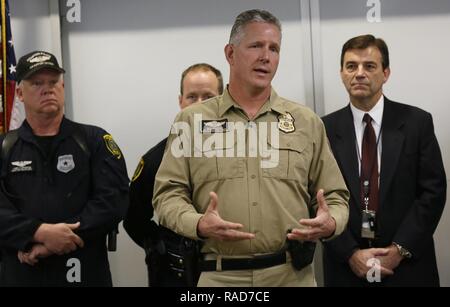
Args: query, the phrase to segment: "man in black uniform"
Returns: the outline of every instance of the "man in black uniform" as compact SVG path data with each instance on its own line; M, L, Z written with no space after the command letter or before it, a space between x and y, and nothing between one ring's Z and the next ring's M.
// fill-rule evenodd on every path
M109 232L115 229L126 213L129 201L127 172L123 155L111 136L101 128L76 123L64 118L64 83L61 76L65 71L60 67L54 55L43 51L34 51L22 57L18 62L16 76L18 87L16 91L17 96L25 105L26 119L20 128L0 138L2 144L0 206L0 246L3 257L3 264L0 276L0 285L9 286L112 286L107 253L106 237Z
M158 257L158 252L164 254L164 248L160 240L161 232L159 227L156 223L152 221L153 215L153 207L151 202L153 195L153 189L155 176L161 162L166 144L167 139L165 139L151 149L143 156L138 165L132 180L130 187L130 207L127 216L124 221L124 228L136 244L137 244L146 250L146 261L149 271L149 285L154 286L186 286L185 282L176 271L168 269L169 264L166 256ZM209 64L199 63L188 67L182 74L180 87L179 104L181 109L193 104L213 97L223 93L223 84L221 72Z

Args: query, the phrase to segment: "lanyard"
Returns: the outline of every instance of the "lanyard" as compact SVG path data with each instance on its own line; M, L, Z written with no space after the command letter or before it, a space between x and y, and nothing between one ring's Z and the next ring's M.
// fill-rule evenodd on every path
M374 168L376 164L375 162L378 160L378 155L379 143L382 132L382 126L381 126L379 134L376 141L375 153L374 157L371 162L371 167L369 168L370 172L367 177L363 175L365 175L363 171L362 163L362 159L359 145L358 144L357 139L355 136L355 141L357 149L358 158L360 162L360 176L363 180L363 187L364 203L366 211L368 210L369 201L370 185L370 179L372 176ZM361 141L361 148L363 145L364 135L363 133L363 138ZM366 126L364 130L364 133L367 127L367 123Z

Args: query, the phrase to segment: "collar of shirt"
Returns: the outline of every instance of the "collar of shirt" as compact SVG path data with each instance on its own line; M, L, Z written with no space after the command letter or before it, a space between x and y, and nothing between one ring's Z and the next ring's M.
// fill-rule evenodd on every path
M285 110L282 105L281 99L278 99L278 95L272 87L270 97L268 101L261 107L257 114L256 118L260 115L272 110L280 114L284 114ZM219 111L218 113L219 117L223 117L223 116L229 109L233 107L240 110L244 113L241 106L233 99L229 92L228 87L224 90L223 97L223 102L219 106Z
M57 143L61 140L67 138L72 135L72 134L75 129L75 123L69 120L64 116L61 122L58 134L55 137L55 143ZM27 120L25 119L23 123L19 129L19 137L29 142L34 142L35 137L34 136L33 131Z
M367 113L371 116L372 120L372 124L374 128L377 139L378 138L380 131L382 123L383 112L384 108L384 97L383 94L379 100L372 109L368 112L363 111L357 108L352 104L350 103L351 110L353 115L355 130L358 141L359 144L362 138L366 124L363 121L363 116Z

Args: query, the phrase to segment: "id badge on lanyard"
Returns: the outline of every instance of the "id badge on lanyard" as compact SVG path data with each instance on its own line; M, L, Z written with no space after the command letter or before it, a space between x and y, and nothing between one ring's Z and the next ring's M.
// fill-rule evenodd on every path
M362 212L362 219L361 236L362 238L371 239L375 239L376 227L376 212L368 209L369 205L369 180L368 182L367 180L363 182L364 202L365 208Z

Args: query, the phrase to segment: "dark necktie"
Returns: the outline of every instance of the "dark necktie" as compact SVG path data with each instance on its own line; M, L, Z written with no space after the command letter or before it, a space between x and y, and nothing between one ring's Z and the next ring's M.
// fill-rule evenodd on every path
M378 183L378 167L377 142L375 132L372 123L372 119L369 114L365 113L363 120L366 124L362 142L362 151L361 172L360 176L361 186L361 198L363 207L365 207L364 198L368 187L369 195L368 193L369 201L368 209L376 211L378 208L378 196L379 192Z

